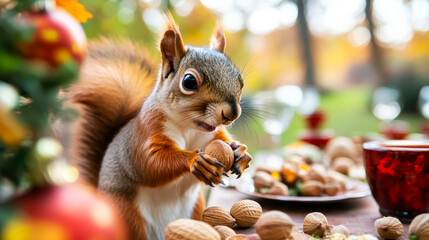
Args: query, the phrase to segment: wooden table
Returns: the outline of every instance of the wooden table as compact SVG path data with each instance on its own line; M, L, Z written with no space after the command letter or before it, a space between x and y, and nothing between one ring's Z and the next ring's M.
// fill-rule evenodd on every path
M271 210L279 210L288 214L293 220L295 224L295 228L298 232L302 227L303 221L307 213L318 211L323 213L327 218L330 225L344 225L350 229L350 234L356 235L371 234L378 237L374 227L374 221L381 217L377 205L372 196L354 200L350 200L343 202L318 204L298 203L285 202L258 198L253 198L234 190L217 186L212 189L207 205L210 206L222 206L229 210L234 203L243 199L251 199L257 201L262 207L264 212ZM246 229L235 229L237 233L250 234L256 233L254 227ZM408 239L407 231L409 224L404 223L404 233L400 240Z

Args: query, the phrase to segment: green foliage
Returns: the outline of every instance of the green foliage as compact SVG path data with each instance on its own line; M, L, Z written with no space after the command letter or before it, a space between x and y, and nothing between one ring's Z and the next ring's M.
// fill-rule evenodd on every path
M28 60L21 55L18 48L20 42L31 41L34 31L31 27L27 27L17 22L17 14L21 11L30 7L36 0L18 0L15 8L9 11L0 14L0 58L0 81L8 83L16 89L20 96L20 102L11 112L15 119L29 131L28 137L22 140L21 144L17 147L7 146L0 138L0 181L5 178L11 181L16 185L20 186L26 184L28 173L37 162L34 147L38 139L50 135L49 124L53 116L66 116L68 119L74 115L70 110L64 110L58 95L60 88L66 87L76 79L78 75L78 66L76 62L72 61L67 62L60 66L54 68L45 63Z

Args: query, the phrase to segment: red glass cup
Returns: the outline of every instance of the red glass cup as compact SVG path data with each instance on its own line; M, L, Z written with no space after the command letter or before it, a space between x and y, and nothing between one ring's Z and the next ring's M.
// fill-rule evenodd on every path
M429 141L392 140L383 142L368 142L363 144L364 158L367 180L371 189L373 196L380 208L380 213L383 215L395 216L405 221L411 221L416 215L429 211Z
M299 133L298 139L316 146L322 149L324 149L328 142L334 137L334 133L331 131L324 131L320 132L315 130L310 129Z

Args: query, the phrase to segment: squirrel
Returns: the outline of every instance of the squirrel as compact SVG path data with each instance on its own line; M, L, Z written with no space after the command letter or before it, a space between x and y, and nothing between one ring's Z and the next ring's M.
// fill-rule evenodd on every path
M205 206L202 183L213 186L222 182L222 175L226 175L223 164L202 151L213 140L217 139L228 143L234 152L234 162L230 172L239 176L248 166L252 158L246 151L247 147L233 140L226 127L239 117L241 113L240 101L243 87L243 75L224 53L226 42L222 27L217 26L211 38L209 47L185 46L178 28L171 16L166 18L166 26L160 38L159 47L162 59L159 70L143 48L138 47L129 41L116 42L108 39L102 39L89 45L88 54L84 62L79 81L68 89L67 95L69 102L77 107L80 113L72 139L71 151L73 162L79 170L81 180L96 187L111 198L120 211L129 229L130 239L139 239L158 240L164 239L164 231L168 223L180 218L189 218L201 220Z

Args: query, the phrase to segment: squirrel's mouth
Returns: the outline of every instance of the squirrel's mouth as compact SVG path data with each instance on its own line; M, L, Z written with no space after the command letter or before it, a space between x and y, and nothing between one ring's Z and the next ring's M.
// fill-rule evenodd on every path
M204 122L196 120L194 120L194 124L198 127L205 130L206 131L210 132L215 131L217 127L215 126L210 125Z

